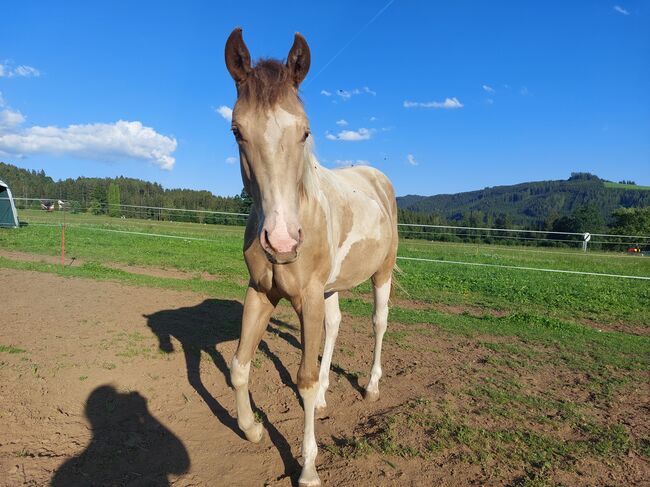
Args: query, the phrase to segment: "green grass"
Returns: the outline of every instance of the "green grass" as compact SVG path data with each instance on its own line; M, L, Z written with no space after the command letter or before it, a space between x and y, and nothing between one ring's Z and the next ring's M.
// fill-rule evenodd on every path
M0 343L0 353L20 354L25 352L25 350L9 345L10 346L2 345Z
M608 188L622 189L639 190L650 190L650 186L645 186L625 184L612 182L604 182L604 186Z
M572 321L579 319L607 323L623 322L638 326L647 326L650 321L650 282L607 277L543 273L532 271L464 266L454 264L419 262L400 260L399 265L404 273L396 275L403 298L435 303L476 306L516 312L528 311ZM162 267L200 274L204 273L218 277L217 289L198 278L192 283L172 284L170 279L162 279L159 287L183 288L211 293L229 288L229 295L238 292L246 282L247 271L242 258L242 227L115 219L81 214L67 215L66 244L67 257L73 256L88 262L82 274L95 274L89 277L128 280L135 284L150 285L154 279L134 278L105 267L106 263ZM434 243L414 240L402 240L399 254L403 256L445 260L642 276L650 276L650 259L615 253L584 253L580 251L527 248L521 247L513 248L487 245ZM32 213L20 217L55 226L31 225L24 228L0 232L0 248L40 254L60 255L60 214ZM170 239L110 232L104 230L152 233L207 240ZM355 294L362 296L370 292L369 284L358 287ZM65 271L71 275L80 275L74 264Z

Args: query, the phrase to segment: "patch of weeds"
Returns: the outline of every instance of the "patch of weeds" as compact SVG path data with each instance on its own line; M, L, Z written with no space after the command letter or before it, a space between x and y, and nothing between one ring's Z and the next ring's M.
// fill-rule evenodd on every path
M354 357L355 354L354 351L348 349L343 347L340 347L339 350L340 352L349 357Z
M256 354L251 362L252 366L257 369L261 368L262 364L262 358L259 353L256 353Z
M394 342L398 347L405 349L409 349L412 347L406 343L407 333L403 331L385 331L384 337L386 340Z
M116 364L108 362L104 362L101 367L107 370L112 370L116 368L117 367Z
M641 455L647 458L650 458L650 437L644 437L639 440L639 451Z
M630 444L630 438L626 429L620 424L601 426L587 421L577 425L579 429L589 437L589 449L595 453L602 456L609 455L624 454L628 452Z
M334 442L330 444L323 445L323 449L333 454L346 459L357 458L363 458L372 452L372 448L366 439L362 438L353 437L351 438L333 438Z
M3 345L0 345L0 352L15 354L25 353L25 350L20 348L15 347L11 345L7 346Z
M84 381L89 378L87 377L89 376L84 375L80 376L79 379L80 381Z
M456 457L466 462L484 467L496 463L516 468L524 468L527 474L514 483L518 486L545 486L549 480L548 472L553 468L571 469L580 458L609 458L627 453L631 442L628 432L621 424L599 426L594 422L583 418L579 426L575 425L577 439L567 439L531 430L525 427L497 428L488 428L472 425L466 418L457 416L446 404L432 406L426 399L406 403L387 414L372 419L367 428L368 432L365 436L339 439L332 451L342 456L350 456L371 451L383 455L392 455L404 457L418 457L426 459ZM523 402L534 402L538 399L531 400L522 395ZM570 415L570 406L563 411Z
M31 457L35 457L35 455L23 447L21 450L13 452L15 456L20 458Z
M148 338L137 332L128 334L124 332L120 332L110 340L110 345L114 345L124 347L122 351L116 353L116 356L128 358L132 358L140 356L144 358L150 358L159 357L163 355L157 347L154 349L152 345L144 343Z

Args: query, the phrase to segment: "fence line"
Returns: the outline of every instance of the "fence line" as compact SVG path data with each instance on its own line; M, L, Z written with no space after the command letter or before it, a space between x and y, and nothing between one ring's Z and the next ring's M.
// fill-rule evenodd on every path
M506 246L494 244L482 244L484 247L489 246L491 250L497 251L520 252L545 253L549 254L591 257L624 258L636 257L633 255L613 255L612 253L598 252L591 251L587 253L581 252L564 252L560 250L545 250L530 248L515 248L511 246ZM420 246L424 247L438 245L457 246L458 242L434 241L421 242L415 241L410 241L409 246ZM466 245L471 246L475 244L469 242L464 244ZM574 242L578 244L582 242Z
M537 230L514 229L483 227L473 227L411 223L397 223L398 227L405 228L422 228L454 230L450 232L429 232L413 230L405 230L406 234L416 234L433 237L439 235L450 235L462 238L494 238L533 241L544 241L568 244L584 243L585 236L610 238L631 239L631 242L615 242L591 240L590 244L625 245L637 243L641 240L650 240L650 236L640 235L621 235L598 233L587 233ZM111 204L101 203L100 207L109 207L113 206L123 208L126 213L137 214L137 209L202 214L238 217L248 217L248 213L242 213L211 210L202 210L167 207L120 204ZM581 240L567 240L548 238L525 237L520 235L493 235L494 232L513 234L556 235L581 237ZM31 201L62 201L66 204L70 204L72 200L61 200L57 198L32 198L14 197L14 200ZM477 234L462 233L471 230L481 232ZM70 211L65 208L57 211Z
M520 266L483 263L444 260L438 259L429 259L412 257L398 256L397 259L404 260L451 264L487 267L512 269L534 271L573 274L594 276L646 280L650 280L650 277L642 276L634 276L600 273L555 269L540 268Z
M650 277L642 276L635 276L578 271L519 266L459 261L401 256L397 256L397 259L402 260L448 264L475 266L497 268L533 271L579 275L644 280L650 280ZM85 226L81 225L76 227L90 230L150 237L167 238L192 241L211 242L217 242L217 240L197 237L189 237L173 235L110 229ZM59 225L53 224L42 224L42 226L59 227Z

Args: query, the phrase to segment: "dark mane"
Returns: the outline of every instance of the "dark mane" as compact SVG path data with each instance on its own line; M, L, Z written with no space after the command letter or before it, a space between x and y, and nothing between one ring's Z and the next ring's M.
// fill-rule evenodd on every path
M289 71L285 64L278 60L274 59L259 59L245 80L238 87L238 97L242 100L264 107L268 107L273 105L290 93L294 93L292 81Z

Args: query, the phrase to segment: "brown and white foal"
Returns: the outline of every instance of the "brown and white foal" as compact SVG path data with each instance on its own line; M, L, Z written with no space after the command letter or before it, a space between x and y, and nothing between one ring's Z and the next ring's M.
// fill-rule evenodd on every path
M238 27L229 36L225 49L226 65L236 84L238 97L233 111L232 130L239 146L241 169L244 186L254 203L245 232L244 257L251 276L245 298L240 341L231 365L231 380L236 392L238 424L250 441L260 442L264 427L254 419L248 392L250 364L274 309L281 298L289 299L301 322L302 358L297 377L297 383L304 407L303 467L299 481L301 486L321 485L315 466L317 447L314 431L314 409L326 407L325 395L329 382L329 368L341 317L338 300L338 291L349 289L371 278L374 291L373 323L375 334L374 358L365 395L371 401L379 398L378 383L382 373L380 362L382 341L387 324L388 302L398 242L396 202L392 185L382 173L370 167L357 167L330 171L319 164L312 152L309 123L298 95L298 87L307 74L310 64L310 50L304 38L297 33L285 65L277 60L260 60L254 67ZM326 335L320 371L317 365L324 323Z

